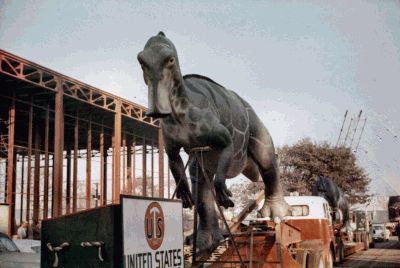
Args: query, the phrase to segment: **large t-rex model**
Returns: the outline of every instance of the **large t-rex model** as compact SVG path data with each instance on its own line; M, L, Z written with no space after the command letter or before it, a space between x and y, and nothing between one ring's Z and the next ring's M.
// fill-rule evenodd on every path
M205 171L208 178L214 178L214 185L218 204L226 208L235 206L229 197L232 195L225 183L225 179L234 177L241 173L253 181L263 180L265 184L265 203L260 212L263 216L282 217L288 213L288 206L283 198L283 193L279 179L279 172L274 150L274 146L269 133L249 104L232 91L226 89L217 83L206 77L194 74L182 76L176 49L171 41L167 39L164 33L159 34L150 38L142 51L138 55L138 59L143 71L144 80L148 88L148 116L160 118L163 132L163 136L171 170L177 184L181 181L178 188L177 196L182 199L184 208L190 207L194 204L185 173L183 162L179 154L182 147L188 153L193 147L211 147L211 151L203 153L204 159L203 168L199 168L200 161L192 161L189 166L189 171L192 181L192 190L198 180L197 207L200 221L197 236L197 244L200 251L213 248L222 237L218 224L218 219L210 190L205 182Z
M312 195L324 197L328 202L330 206L334 209L340 209L343 215L343 222L347 228L350 226L349 205L347 200L345 197L343 192L332 179L324 176L318 176L312 188Z

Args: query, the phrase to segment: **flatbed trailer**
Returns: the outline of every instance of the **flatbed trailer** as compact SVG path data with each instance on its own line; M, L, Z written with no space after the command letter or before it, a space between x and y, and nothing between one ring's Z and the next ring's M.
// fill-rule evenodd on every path
M199 267L206 264L212 267L300 267L333 267L333 263L339 259L337 246L326 200L320 197L285 197L291 206L304 211L302 215L285 217L284 221L266 219L252 219L247 224L244 219L249 212L256 207L259 202L258 198L251 204L236 218L231 226L232 241L229 237L211 252L193 254L193 248L185 246L185 267ZM344 245L342 257L345 253L358 249L352 245ZM235 246L238 250L240 258L236 250Z

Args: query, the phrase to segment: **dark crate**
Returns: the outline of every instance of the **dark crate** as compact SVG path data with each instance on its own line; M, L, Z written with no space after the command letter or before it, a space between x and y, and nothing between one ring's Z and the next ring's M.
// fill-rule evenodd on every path
M58 253L59 263L59 267L72 267L76 268L81 267L122 267L122 234L121 211L120 205L111 205L103 207L89 210L60 217L42 221L41 267L52 267L56 255L47 248L47 243L51 243L53 246L57 246L66 241L71 245ZM103 241L104 245L102 248L103 263L98 259L98 247L89 247L83 248L80 242L91 242L94 241Z

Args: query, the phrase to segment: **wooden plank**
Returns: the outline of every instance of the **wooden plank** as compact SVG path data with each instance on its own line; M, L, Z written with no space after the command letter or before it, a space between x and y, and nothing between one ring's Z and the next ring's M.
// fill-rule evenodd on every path
M64 118L63 95L63 90L61 80L57 78L57 82L55 98L55 116L54 139L54 165L53 169L54 179L53 189L54 187L53 206L53 217L57 217L62 215L62 197L63 175L63 162L64 140Z
M87 135L87 148L86 167L86 209L89 209L91 206L91 170L92 150L92 130L91 123L88 124Z
M39 199L40 179L40 137L39 128L37 125L35 128L35 149L34 147L35 152L34 173L34 182L33 209L33 215L32 219L34 224L38 224L39 214Z
M44 129L45 135L44 139L45 159L44 182L44 201L43 214L43 218L46 219L48 218L48 206L49 186L49 105L47 105L47 107L45 115L45 131Z
M16 110L15 105L15 96L13 96L13 99L9 109L8 144L7 169L7 186L8 184L7 193L7 202L9 206L8 221L8 233L10 237L13 235L15 221L15 172L14 168L16 163L15 160L14 144L15 132L15 114Z

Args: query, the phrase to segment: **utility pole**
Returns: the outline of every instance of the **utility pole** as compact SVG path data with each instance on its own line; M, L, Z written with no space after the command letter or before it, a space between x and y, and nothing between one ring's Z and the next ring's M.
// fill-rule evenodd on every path
M352 146L353 142L358 126L362 113L362 110L360 110L357 120L356 124L352 137L350 144L350 149Z
M335 148L338 146L343 130L344 125L347 117L348 111L347 109L344 116L344 118L340 131L339 136L337 142L335 146Z
M362 128L361 133L359 137L357 145L355 149L355 151L356 153L359 146L360 142L360 141L364 131L365 126L367 119L368 118L365 118L364 123Z
M348 136L353 120L353 118L351 118L348 128L345 138L344 143L345 147L346 145Z

